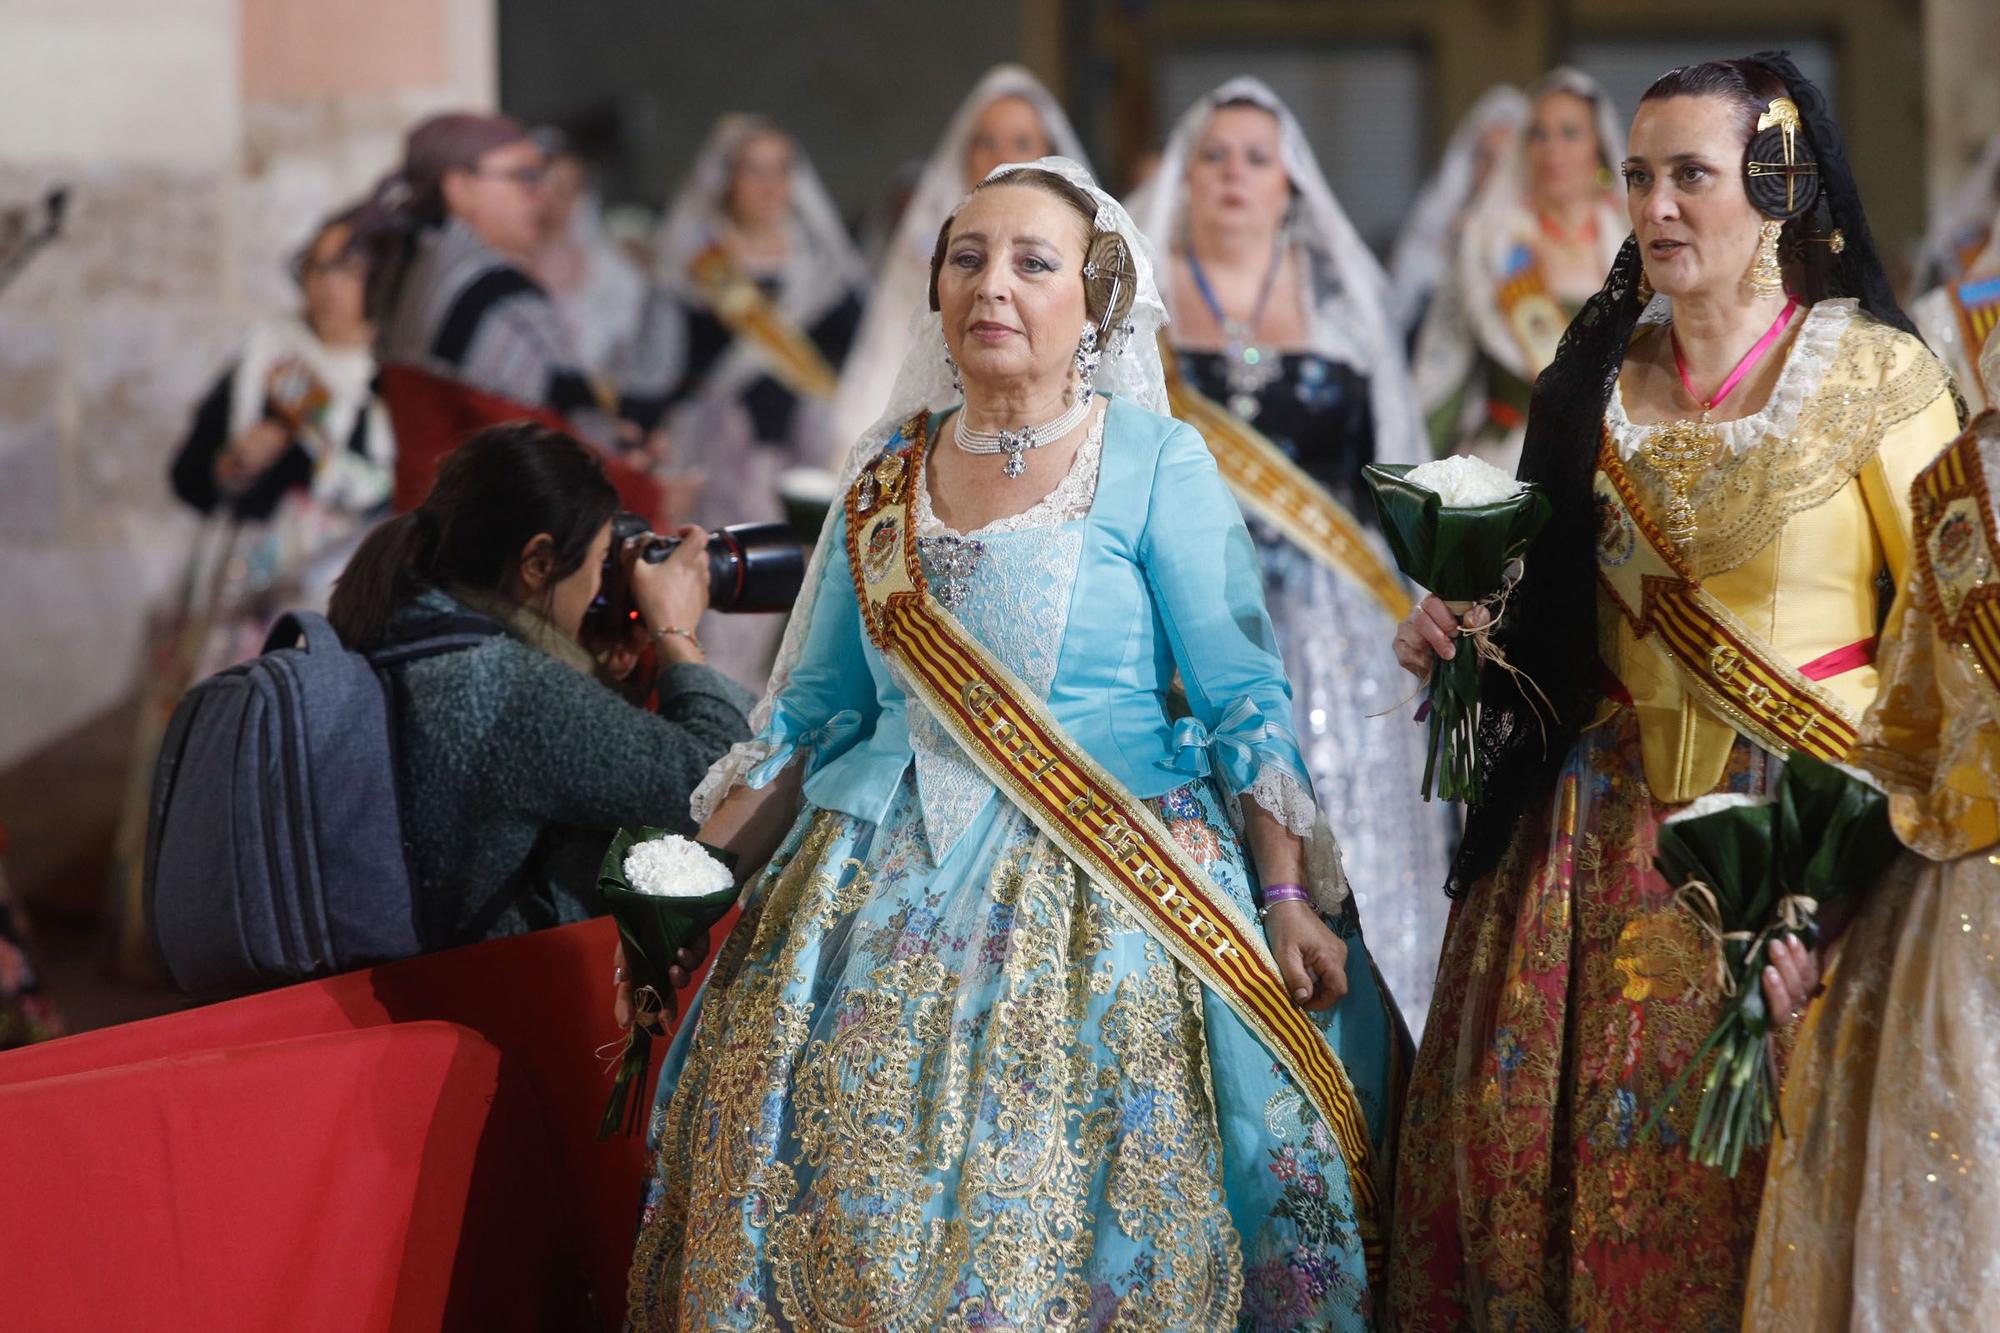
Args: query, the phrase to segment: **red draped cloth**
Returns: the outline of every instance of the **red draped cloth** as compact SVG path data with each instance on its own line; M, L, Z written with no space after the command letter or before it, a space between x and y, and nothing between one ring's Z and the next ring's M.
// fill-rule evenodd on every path
M595 1048L618 1037L610 1015L613 924L603 919L422 957L4 1053L0 1070L0 1327L42 1330L129 1328L303 1330L617 1328L645 1160L641 1137L594 1138L610 1080Z

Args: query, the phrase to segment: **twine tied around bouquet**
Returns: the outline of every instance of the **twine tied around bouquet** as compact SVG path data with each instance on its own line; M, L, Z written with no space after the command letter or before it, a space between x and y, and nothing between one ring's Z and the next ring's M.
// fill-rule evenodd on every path
M1531 677L1512 664L1492 637L1502 624L1510 598L1524 576L1525 561L1515 556L1503 568L1501 585L1496 591L1482 598L1470 600L1439 599L1454 617L1456 636L1467 640L1480 660L1494 665L1514 677L1546 744L1547 728L1543 712L1545 706L1551 719L1555 713L1554 705ZM1488 610L1488 619L1477 627L1465 625L1465 617L1479 607ZM1388 711L1398 712L1408 698ZM1418 693L1425 687L1420 683Z
M1681 885L1674 895L1674 901L1687 910L1713 945L1717 988L1724 997L1733 998L1740 990L1728 963L1726 945L1732 942L1747 942L1744 957L1749 958L1781 929L1798 934L1818 911L1818 902L1808 895L1785 895L1779 899L1774 909L1774 920L1759 931L1724 931L1720 906L1711 886L1695 878Z
M1482 599L1463 602L1447 600L1443 603L1453 614L1458 626L1455 634L1468 640L1481 660L1492 664L1514 676L1546 742L1547 736L1543 707L1553 716L1555 709L1537 683L1508 660L1503 649L1491 638L1502 623L1510 598L1525 574L1525 561L1516 556L1504 565L1501 585L1495 592ZM1467 626L1464 619L1474 607L1486 608L1489 614L1485 623L1476 627Z
M657 1031L654 1025L661 1015L667 1012L666 1002L656 988L650 985L636 987L632 996L633 1020L626 1028L621 1038L603 1044L594 1051L596 1058L605 1062L606 1072L611 1072L626 1058L642 1029L651 1034Z

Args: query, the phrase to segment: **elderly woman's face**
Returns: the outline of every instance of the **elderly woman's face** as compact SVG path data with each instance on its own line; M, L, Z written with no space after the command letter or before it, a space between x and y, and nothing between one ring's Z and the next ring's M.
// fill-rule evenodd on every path
M1218 226L1275 233L1289 204L1291 184L1282 160L1280 123L1275 115L1258 107L1225 106L1212 114L1190 157L1186 171L1188 218L1195 229Z
M1527 157L1534 188L1541 194L1554 197L1573 197L1597 187L1597 174L1603 164L1593 107L1587 99L1576 94L1558 91L1545 94L1536 104L1527 137Z
M972 396L983 387L1024 384L1051 387L1066 380L1086 317L1082 269L1086 240L1084 224L1073 209L1042 189L1024 185L993 185L973 195L954 220L939 276L938 295L945 339Z
M1642 102L1635 116L1624 170L1628 212L1649 281L1656 290L1671 296L1737 291L1754 258L1762 217L1748 199L1741 176L1745 142L1739 109L1722 97L1673 97Z
M782 136L774 134L758 134L744 142L735 153L727 206L730 217L740 226L761 230L781 225L791 209L791 150L789 142Z
M1030 101L1020 96L1007 96L996 99L985 107L976 121L967 148L965 168L967 189L974 187L995 168L1003 164L1032 162L1054 151L1038 112Z

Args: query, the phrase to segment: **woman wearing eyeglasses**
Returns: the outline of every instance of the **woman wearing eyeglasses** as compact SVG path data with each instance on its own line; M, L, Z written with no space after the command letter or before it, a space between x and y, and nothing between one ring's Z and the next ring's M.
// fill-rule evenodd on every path
M561 417L575 433L605 448L619 440L611 417L583 370L572 334L552 300L527 271L541 239L542 186L547 167L544 151L520 123L502 115L452 113L431 117L409 132L403 164L377 188L385 222L372 241L375 263L369 287L369 311L380 323L378 354L386 369L405 369L521 407ZM392 408L402 415L403 382L392 377L387 386Z

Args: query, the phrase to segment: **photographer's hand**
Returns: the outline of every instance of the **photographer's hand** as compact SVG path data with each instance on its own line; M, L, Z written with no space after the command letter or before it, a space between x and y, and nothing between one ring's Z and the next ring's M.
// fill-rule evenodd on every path
M665 561L655 565L636 560L631 567L632 597L648 633L658 645L664 663L699 662L706 661L695 634L697 623L708 608L708 533L696 525L685 525L676 532L682 543Z

